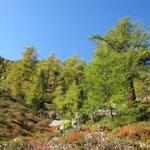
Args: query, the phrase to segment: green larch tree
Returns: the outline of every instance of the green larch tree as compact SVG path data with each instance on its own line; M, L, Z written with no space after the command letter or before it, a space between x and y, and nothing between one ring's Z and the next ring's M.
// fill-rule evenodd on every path
M22 59L13 63L13 64L9 66L8 73L6 80L6 81L9 86L10 92L11 90L12 95L17 96L19 96L24 97L26 92L30 87L32 83L35 72L35 67L37 62L37 58L36 49L33 47L28 47L30 48L26 48L24 52L23 51Z
M126 69L125 75L126 73L126 79L128 83L128 99L129 103L133 103L135 101L136 97L135 89L134 85L134 81L139 75L140 70L143 69L146 62L146 61L150 59L149 42L149 36L147 32L143 31L142 27L141 26L138 22L131 22L129 18L123 18L123 19L117 22L114 28L112 28L107 32L105 36L101 36L97 34L92 36L91 40L92 39L96 39L97 41L97 52L98 50L98 49L102 49L102 47L104 44L105 42L105 47L109 48L110 49L115 52L119 53L120 55L124 55L124 53L128 53L127 54L125 65Z
M65 117L68 118L72 118L75 112L77 112L79 108L79 104L80 98L79 100L80 93L79 88L75 82L75 80L69 87L69 88L66 93L65 96L63 106L64 104Z

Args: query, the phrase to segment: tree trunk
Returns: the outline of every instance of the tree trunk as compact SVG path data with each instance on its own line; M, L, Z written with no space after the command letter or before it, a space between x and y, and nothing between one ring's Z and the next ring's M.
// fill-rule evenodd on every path
M92 123L94 123L94 120L92 112L90 116Z
M113 119L113 110L112 106L109 107L110 111L111 119Z
M90 118L92 122L93 123L94 123L93 110L91 106L91 111Z
M128 102L129 106L131 106L133 102L134 102L136 98L134 86L133 80L131 76L130 75L128 79L129 83L129 87L128 98Z

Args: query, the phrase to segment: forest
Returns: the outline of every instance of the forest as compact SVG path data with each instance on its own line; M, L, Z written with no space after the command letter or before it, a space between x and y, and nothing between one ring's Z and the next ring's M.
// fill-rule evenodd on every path
M115 22L115 26L107 30L106 35L95 34L88 38L89 42L93 42L95 45L93 52L92 58L89 62L79 59L77 54L76 54L62 62L53 52L46 58L41 60L37 58L39 56L35 47L28 47L23 50L21 60L13 61L0 57L0 117L3 119L0 119L0 141L3 147L3 143L11 141L17 137L19 137L18 143L22 143L22 139L25 138L27 142L30 136L30 145L35 146L36 144L31 139L39 139L43 136L48 137L48 133L54 133L46 125L49 120L53 120L57 118L65 120L76 120L75 129L70 125L66 125L62 132L60 136L65 136L66 132L71 132L70 137L78 148L76 149L87 149L84 148L86 141L83 142L79 130L93 130L97 127L100 127L113 135L112 139L116 139L115 135L125 138L126 144L132 146L133 144L135 149L141 148L139 143L146 143L144 149L150 148L150 74L150 36L148 31L143 29L144 28L140 22L134 21L127 17ZM38 116L38 112L53 112L52 117ZM32 123L27 124L27 114L31 115L29 120L33 119ZM36 125L39 120L44 123L40 129ZM14 111L19 113L20 117L16 114L9 118L9 117ZM89 149L97 149L91 143L92 147L88 144ZM98 149L118 149L116 148L111 148L101 147ZM16 129L16 133L10 133ZM26 129L26 133L21 132ZM35 135L37 129L39 133ZM36 131L32 132L35 127ZM15 105L15 109L11 108ZM34 113L34 118L31 114Z

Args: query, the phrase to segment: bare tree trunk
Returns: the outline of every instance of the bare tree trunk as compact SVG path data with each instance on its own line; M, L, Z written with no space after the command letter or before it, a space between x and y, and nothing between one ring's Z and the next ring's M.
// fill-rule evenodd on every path
M110 113L112 120L113 118L113 109L110 105L109 110L110 108Z
M90 116L92 123L94 123L93 110L91 106L91 112Z
M92 123L94 123L94 120L92 112L90 116Z

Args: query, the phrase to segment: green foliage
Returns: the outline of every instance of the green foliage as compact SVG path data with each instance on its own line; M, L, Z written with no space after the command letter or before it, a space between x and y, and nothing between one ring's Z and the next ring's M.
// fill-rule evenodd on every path
M70 86L67 92L66 93L65 97L64 104L63 103L65 110L65 117L67 118L71 118L74 114L74 113L78 111L79 105L79 99L80 101L79 96L80 92L78 87L74 81Z
M123 63L120 62L125 59L125 57L121 55L106 48L105 50L103 46L102 49L96 49L93 60L88 67L86 71L86 76L88 83L89 81L88 98L87 105L90 109L92 108L91 112L92 111L96 109L104 108L108 108L109 106L114 104L116 105L120 105L120 103L124 104L125 102L125 97L127 97L127 85L126 78L124 72L124 68Z
M45 78L43 70L41 70L41 71L37 76L35 79L35 81L33 81L31 87L30 85L30 89L25 93L25 100L27 104L34 105L34 106L41 107L40 104L41 106L43 102L42 102L44 98L44 94L46 90L46 87L47 83L45 82Z
M0 57L0 90L6 91L10 94L8 95L22 98L26 104L34 106L39 109L55 110L67 118L73 117L74 113L78 112L80 117L89 116L93 122L93 113L100 109L109 109L113 107L119 114L116 122L119 122L119 119L129 117L127 120L133 120L143 113L142 109L146 110L144 113L150 110L144 106L139 105L135 106L135 101L142 101L146 99L147 103L150 95L150 68L146 66L146 61L150 60L149 39L148 33L144 31L141 25L137 22L133 22L128 18L124 18L121 20L116 22L115 26L112 28L103 36L97 34L92 36L91 39L96 39L97 45L93 53L92 60L87 64L75 54L70 58L62 62L51 53L49 57L39 61L37 58L36 48L32 47L26 48L22 55L22 59L14 62L10 62ZM128 109L129 113L124 113ZM134 112L130 117L130 112Z
M150 120L150 104L148 103L143 103L139 102L134 105L135 110L134 108L134 114L136 114L136 120L139 121Z
M24 97L24 96L26 92L29 88L31 83L32 83L35 67L37 60L36 58L37 56L35 49L36 48L31 47L29 48L27 48L23 53L22 60L16 62L10 65L8 70L8 74L6 79L6 83L7 87L14 96L19 96L17 95Z
M43 60L39 62L38 63L36 67L36 69L37 73L35 77L36 82L35 83L38 81L38 86L39 92L43 98L43 100L49 103L52 103L52 99L54 99L54 92L57 87L59 81L58 79L60 71L60 61L56 58L54 54L52 53L48 58Z
M59 86L55 89L54 93L54 97L55 97L53 101L54 105L55 104L57 112L58 111L59 111L63 110L64 100L64 93L61 86Z
M78 85L81 84L84 77L84 74L85 62L81 60L80 61L75 53L73 56L64 62L61 68L60 79L61 81L62 79L62 83L64 86L65 90L68 89L68 88L70 85L71 84L75 81Z
M3 90L7 90L4 88L6 88L5 84L3 82L5 81L7 74L7 73L9 66L12 62L8 60L3 58L4 57L0 57L0 91Z
M112 28L108 31L104 37L97 34L91 37L97 40L97 46L93 54L93 59L89 64L86 70L86 79L88 83L87 102L86 106L86 111L88 110L92 112L93 110L103 108L107 108L107 110L110 106L114 106L120 113L124 112L127 108L128 104L134 100L135 100L136 96L134 84L135 84L135 80L138 80L142 74L146 75L150 70L144 66L146 60L150 59L150 52L148 48L148 43L149 37L147 33L143 31L141 26L136 22L131 22L129 18L124 18L117 22L114 28Z

